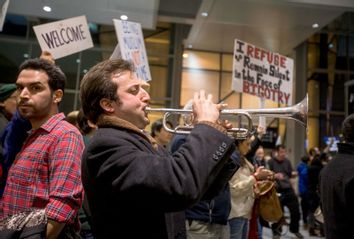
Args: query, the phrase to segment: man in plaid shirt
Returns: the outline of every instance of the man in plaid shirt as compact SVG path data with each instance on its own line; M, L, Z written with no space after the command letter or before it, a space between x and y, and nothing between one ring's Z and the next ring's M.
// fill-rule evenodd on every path
M75 233L79 228L77 213L82 204L83 192L81 181L80 165L83 148L83 142L81 134L76 128L66 121L63 113L59 113L58 106L63 97L66 78L63 72L56 66L43 59L33 59L25 61L20 67L16 84L19 95L18 104L18 109L22 117L30 121L32 128L29 134L9 171L5 190L0 202L0 217L4 218L26 212L44 209L47 220L46 233L46 239L61 237L69 232Z

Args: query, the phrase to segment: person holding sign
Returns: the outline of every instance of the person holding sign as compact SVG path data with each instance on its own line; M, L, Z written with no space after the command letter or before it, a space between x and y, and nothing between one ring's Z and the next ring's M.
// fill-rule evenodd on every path
M15 235L33 233L47 239L58 238L74 238L79 228L79 222L77 216L78 211L82 204L83 192L80 170L80 159L83 148L83 141L80 132L65 120L64 114L59 112L58 106L62 99L64 91L66 78L63 72L56 66L44 59L31 59L26 61L20 66L19 73L16 83L17 89L19 95L18 108L20 115L31 123L31 130L9 171L4 192L0 202L1 207L0 238L8 238L10 231Z
M98 126L96 133L92 138L82 157L82 179L92 215L94 235L98 238L107 238L125 236L132 238L175 238L180 230L185 230L185 228L174 228L175 224L171 216L172 212L185 210L203 198L208 196L212 197L211 192L217 191L212 186L219 185L232 175L221 175L224 167L236 167L229 156L235 150L234 140L227 135L227 129L232 125L217 123L223 105L217 105L212 102L212 94L207 96L203 90L194 94L193 108L194 120L194 127L184 144L172 155L162 147L156 144L149 134L143 130L149 124L146 109L149 105L150 97L145 89L142 81L137 78L132 63L121 59L115 60L106 60L92 67L86 74L81 82L80 95L84 113L92 123Z

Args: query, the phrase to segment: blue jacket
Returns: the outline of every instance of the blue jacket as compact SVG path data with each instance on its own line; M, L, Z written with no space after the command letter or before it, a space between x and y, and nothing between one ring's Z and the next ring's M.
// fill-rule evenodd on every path
M15 159L17 154L21 149L24 142L28 135L27 131L28 132L32 127L30 123L27 119L22 118L17 110L11 121L7 125L3 132L1 132L0 141L1 141L2 151L1 165L3 172L0 183L0 199L3 193L6 182L7 175L10 167Z
M301 196L306 196L308 192L308 165L304 162L300 162L297 168L299 178L298 179L298 187L300 195Z

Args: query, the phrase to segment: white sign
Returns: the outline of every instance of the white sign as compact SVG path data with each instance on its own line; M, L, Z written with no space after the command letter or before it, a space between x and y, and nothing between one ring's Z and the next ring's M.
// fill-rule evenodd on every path
M3 26L4 24L7 11L9 3L9 0L5 0L5 1L1 7L0 12L0 33L3 29Z
M118 41L118 44L110 58L113 59L121 57L126 60L132 61L135 65L137 76L141 79L145 81L151 81L151 76L147 57L145 47L144 40L140 24L139 23L124 21L113 19Z
M292 92L293 60L277 53L274 53L247 43L236 39L235 41L233 61L233 66L232 89L236 91L255 95L281 104L292 105Z
M80 17L71 18L63 20L45 24L34 26L33 28L39 43L42 51L47 51L51 53L55 59L56 59L82 51L89 48L93 47L93 42L89 30L86 18L85 16L78 16Z

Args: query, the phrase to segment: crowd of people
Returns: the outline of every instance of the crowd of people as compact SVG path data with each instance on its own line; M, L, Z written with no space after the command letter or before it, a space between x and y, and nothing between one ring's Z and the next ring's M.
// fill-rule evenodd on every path
M193 112L193 128L185 135L173 135L165 130L161 119L152 123L150 133L146 128L150 123L147 111L150 101L146 83L136 77L133 64L123 59L105 60L92 67L83 77L80 87L81 108L65 115L59 111L59 104L63 100L66 76L47 53L39 58L27 60L20 66L15 84L5 84L0 89L1 165L0 176L0 238L48 238L126 238L251 239L262 238L262 229L267 226L272 230L273 238L280 238L287 230L297 238L304 238L300 231L300 220L310 236L333 238L347 238L354 223L352 200L354 196L354 115L349 115L343 122L343 142L338 145L338 154L332 159L327 148L321 151L315 147L302 157L296 169L287 156L287 148L280 143L274 150L262 148L262 138L266 129L259 125L255 133L240 134L228 131L233 125L226 120L220 120L220 112L226 105L213 103L213 96L201 90L195 93L191 105ZM257 185L266 181L274 181L282 208L289 210L289 218L282 217L278 222L268 222L258 214ZM317 221L316 214L321 207L325 222ZM293 182L296 177L298 182L298 189ZM173 129L173 122L167 122L169 127Z

